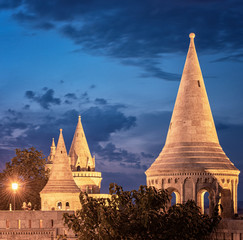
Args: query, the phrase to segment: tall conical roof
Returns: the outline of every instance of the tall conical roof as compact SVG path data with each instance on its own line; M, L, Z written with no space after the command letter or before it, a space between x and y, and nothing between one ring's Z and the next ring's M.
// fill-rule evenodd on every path
M189 34L190 40L190 44L177 96L164 148L156 160L146 172L147 175L153 172L183 169L206 170L214 169L221 170L237 170L237 169L224 153L219 143L217 134L208 99L195 47L194 43L195 33Z
M81 116L79 116L77 125L73 139L69 153L69 157L71 158L71 164L74 168L75 167L78 160L79 164L78 165L82 168L87 168L88 166L88 162L91 161L92 163L92 158L85 135L82 125L81 120ZM94 166L90 166L93 167L94 169Z
M67 193L76 193L80 192L80 190L77 186L73 178L66 149L62 132L62 129L60 129L60 133L58 142L52 168L51 169L49 180L44 188L41 192L42 193L56 193L60 192Z

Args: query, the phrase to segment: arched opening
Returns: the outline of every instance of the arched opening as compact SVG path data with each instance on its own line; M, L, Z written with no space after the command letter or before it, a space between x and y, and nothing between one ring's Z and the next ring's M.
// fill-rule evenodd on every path
M171 197L172 197L170 203L171 201L171 206L172 206L176 204L176 196L175 192L172 192Z
M77 166L77 171L81 171L81 170L80 166Z
M70 206L69 202L66 202L66 209L67 211L70 207Z
M201 213L203 214L207 214L211 216L212 212L213 205L213 198L214 194L213 191L211 191L205 188L202 188L197 194L197 204L201 209Z
M204 214L208 214L209 216L209 194L206 190L206 192L204 192Z
M88 171L91 171L91 169L89 165L88 167Z
M57 205L57 207L60 211L62 208L62 202L58 202Z
M167 191L169 196L169 200L168 207L175 205L173 204L177 204L181 203L181 198L180 194L178 190L174 188L168 188Z

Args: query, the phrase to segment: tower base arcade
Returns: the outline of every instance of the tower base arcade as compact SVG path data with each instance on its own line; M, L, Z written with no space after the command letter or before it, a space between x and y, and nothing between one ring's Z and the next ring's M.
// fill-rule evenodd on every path
M215 205L217 204L221 204L223 211L220 211L221 216L224 218L230 218L237 213L237 195L238 175L238 171L233 172L232 170L228 171L211 170L209 171L170 171L154 173L155 174L147 176L147 185L157 187L155 188L167 190L171 199L174 192L175 196L175 203L184 203L188 200L194 200L201 209L201 212L204 213L207 207L209 215L211 215ZM208 193L208 200L209 206L205 206L205 194Z

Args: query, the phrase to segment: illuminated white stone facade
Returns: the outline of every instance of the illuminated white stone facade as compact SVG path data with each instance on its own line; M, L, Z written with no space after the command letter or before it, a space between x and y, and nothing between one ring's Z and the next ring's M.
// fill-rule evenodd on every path
M209 212L211 213L214 205L220 201L224 210L221 215L224 217L230 217L237 212L237 196L238 176L240 172L229 159L225 154L219 143L204 83L194 43L195 34L190 33L190 44L176 100L166 140L164 147L158 157L146 172L147 180L147 185L168 190L170 194L174 192L176 196L176 203L182 203L190 199L195 200L204 212L204 196L205 192L209 192Z

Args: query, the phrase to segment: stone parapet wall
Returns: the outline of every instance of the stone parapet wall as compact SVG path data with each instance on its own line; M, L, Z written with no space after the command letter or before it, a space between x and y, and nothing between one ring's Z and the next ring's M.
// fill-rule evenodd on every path
M75 213L72 211L0 211L0 239L11 240L56 240L58 235L68 234L68 239L76 239L72 231L69 231L67 227L64 227L63 217L63 213Z
M216 231L211 237L210 240L243 240L243 219L239 220L235 219L225 219L220 222L220 223L217 230Z
M0 239L4 239L9 240L7 239L16 240L39 240L52 240L56 239L56 229L3 229L5 230L0 229Z

